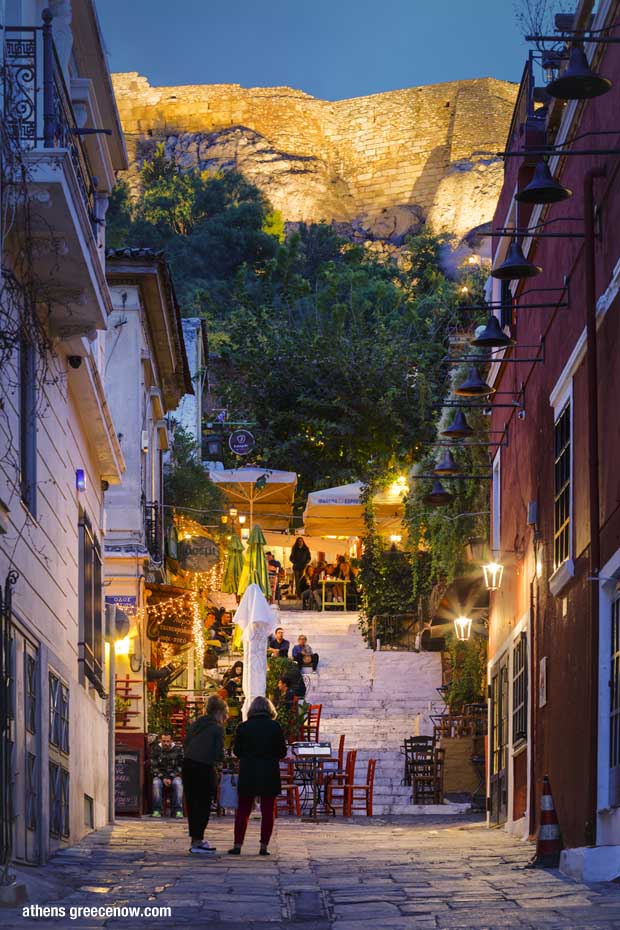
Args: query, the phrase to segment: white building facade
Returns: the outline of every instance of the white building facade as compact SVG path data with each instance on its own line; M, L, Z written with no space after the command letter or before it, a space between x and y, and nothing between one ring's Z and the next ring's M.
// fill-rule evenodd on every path
M127 168L126 154L93 1L48 3L5 0L1 59L3 83L1 133L2 138L0 326L3 336L0 364L0 583L4 586L0 620L0 670L3 680L0 720L0 811L3 856L28 864L43 863L54 850L105 824L109 818L107 666L102 601L104 517L103 490L120 482L126 465L103 389L104 342L102 338L112 306L105 276L105 214L116 171Z

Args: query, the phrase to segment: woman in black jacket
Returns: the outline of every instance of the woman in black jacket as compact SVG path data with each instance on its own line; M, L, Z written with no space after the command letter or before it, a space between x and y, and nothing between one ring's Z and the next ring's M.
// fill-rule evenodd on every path
M195 854L211 853L215 851L204 838L205 829L208 824L212 803L217 793L219 772L218 768L224 760L224 728L228 715L228 707L223 699L213 694L208 700L205 715L200 717L191 724L187 731L183 745L184 755L182 774L183 785L188 813L188 824L191 841L190 853Z
M240 855L255 797L261 796L261 814L260 855L269 855L267 847L273 831L276 797L281 791L279 763L287 754L287 745L280 724L275 720L276 712L272 703L266 697L256 697L250 705L247 720L239 725L236 731L233 751L240 761L238 788L239 796L234 828L234 845L229 854Z
M295 594L298 598L301 596L300 585L301 578L305 568L311 560L311 554L310 550L302 537L298 537L291 550L289 561L292 563L295 582Z

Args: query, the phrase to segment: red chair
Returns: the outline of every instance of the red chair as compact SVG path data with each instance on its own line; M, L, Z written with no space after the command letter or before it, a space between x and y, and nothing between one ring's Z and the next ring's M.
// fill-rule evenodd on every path
M319 734L320 720L322 708L322 704L310 704L308 708L307 717L303 725L305 739L309 741L319 742Z
M367 816L373 816L373 793L376 764L376 760L369 759L367 769L366 784L357 784L350 783L346 785L348 792L348 815L350 816L354 810L365 810ZM356 805L356 801L362 802ZM358 791L361 796L357 797Z
M299 788L294 782L294 764L292 760L285 759L280 762L281 792L276 798L275 811L276 818L279 813L287 813L291 815L301 816L301 808Z
M348 816L349 806L349 786L354 783L354 778L357 750L348 750L346 758L346 763L344 771L340 771L329 777L326 787L326 798L327 802L332 808L341 803L343 816Z

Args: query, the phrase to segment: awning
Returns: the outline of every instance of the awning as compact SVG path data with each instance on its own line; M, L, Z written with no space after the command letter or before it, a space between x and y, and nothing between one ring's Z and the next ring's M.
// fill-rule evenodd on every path
M250 525L259 524L263 530L277 530L287 529L290 522L297 479L297 473L291 472L247 467L238 469L220 470L214 469L209 472L209 477L224 493L230 506L236 507L240 513L248 516Z
M304 532L313 536L362 536L366 534L361 498L362 482L357 482L346 485L312 492L308 495L304 516ZM403 535L402 521L404 516L403 494L405 489L401 487L378 492L374 498L377 529L381 535Z

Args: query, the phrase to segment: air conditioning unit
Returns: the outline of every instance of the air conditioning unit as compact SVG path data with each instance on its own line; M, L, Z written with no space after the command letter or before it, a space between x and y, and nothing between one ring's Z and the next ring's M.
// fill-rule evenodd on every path
M149 435L147 430L141 430L141 449L143 453L147 453L149 449Z

